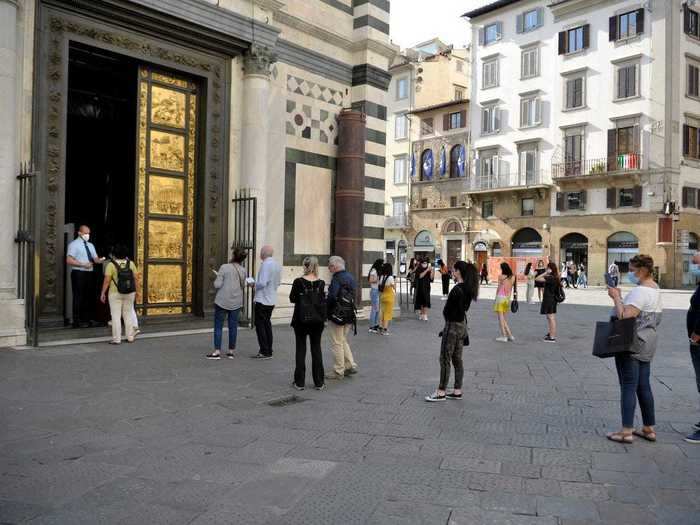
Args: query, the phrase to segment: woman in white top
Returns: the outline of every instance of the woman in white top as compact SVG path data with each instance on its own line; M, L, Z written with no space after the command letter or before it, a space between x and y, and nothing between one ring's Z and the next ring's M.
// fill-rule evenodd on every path
M614 316L620 319L635 317L635 338L629 353L616 355L615 360L621 391L622 430L607 434L607 439L621 443L632 443L635 435L651 442L656 441L654 400L650 384L650 366L657 347L657 328L661 321L662 313L661 293L652 276L654 264L653 259L646 255L637 255L629 261L628 281L636 285L622 300L620 289L615 287L608 287L608 293L614 303ZM639 431L634 428L634 418L637 399L641 410L643 426Z
M371 309L369 319L369 333L379 333L379 312L380 306L379 277L384 261L381 259L376 259L368 274L368 279L370 286L370 293Z

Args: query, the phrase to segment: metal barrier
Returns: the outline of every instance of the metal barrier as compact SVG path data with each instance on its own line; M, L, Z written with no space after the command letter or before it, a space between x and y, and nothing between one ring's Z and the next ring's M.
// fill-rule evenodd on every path
M24 300L25 308L25 326L27 334L27 343L34 346L38 346L38 295L39 269L38 252L36 248L37 233L36 228L36 183L38 172L36 172L31 164L23 163L17 176L18 184L18 228L15 240L17 247L17 298Z
M233 241L231 249L237 248L242 249L248 254L243 264L249 276L255 275L257 256L256 236L257 228L257 199L251 195L250 190L243 189L235 193L233 200ZM254 289L245 285L243 306L239 323L254 328Z

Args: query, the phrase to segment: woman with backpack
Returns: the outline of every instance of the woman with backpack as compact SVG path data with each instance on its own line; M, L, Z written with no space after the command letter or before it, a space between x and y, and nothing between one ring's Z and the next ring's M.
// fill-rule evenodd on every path
M207 359L216 360L221 359L222 335L224 320L228 322L228 347L227 356L230 360L235 357L239 314L244 302L245 281L247 276L246 271L242 264L248 254L241 248L234 248L231 262L222 265L218 271L213 272L217 275L213 286L218 290L215 297L214 334L214 351L206 356Z
M379 323L380 294L379 287L379 281L384 261L381 259L376 259L368 274L368 281L370 285L370 295L371 309L369 319L369 333L379 333L380 328Z
M561 278L558 271L557 265L552 262L548 262L546 272L536 278L537 282L543 283L543 296L540 311L541 315L545 315L547 319L548 331L547 335L543 338L543 342L556 343L557 330L556 317L558 303L563 299L563 292Z
M393 310L395 298L395 283L391 264L385 263L382 267L379 285L381 308L381 320L380 335L389 335L389 324L393 317Z
M313 256L306 256L302 262L303 276L295 279L293 283L289 298L290 302L294 304L294 310L291 325L295 331L296 349L296 365L294 373L293 385L296 390L304 390L305 386L306 366L306 341L309 337L312 366L312 378L316 390L322 390L324 386L324 370L321 346L321 339L326 318L326 307L325 282L318 277L318 259Z
M122 336L121 331L121 324L123 318L128 343L134 342L135 330L133 323L134 302L137 288L136 266L127 256L127 250L124 245L120 244L114 247L113 252L114 256L105 267L104 276L100 299L103 304L109 301L112 323L112 339L109 344L120 344Z

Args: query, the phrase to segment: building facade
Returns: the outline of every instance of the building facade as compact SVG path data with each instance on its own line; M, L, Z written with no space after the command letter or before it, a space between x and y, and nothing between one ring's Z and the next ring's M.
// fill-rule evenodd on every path
M389 59L397 52L389 42L389 2L273 0L0 0L1 66L0 91L3 116L9 119L0 134L0 175L3 221L0 263L0 344L22 343L26 335L27 307L39 330L62 325L70 317L70 287L66 278L65 249L79 223L89 224L100 256L116 241L131 246L141 276L137 310L145 319L202 317L211 310L214 292L212 269L227 260L232 243L249 249L251 262L262 244L271 244L284 268L284 282L298 273L303 255L317 255L323 265L336 246L353 246L352 253L340 253L356 266L349 269L360 276L384 249L384 180ZM343 150L361 152L365 165L343 164ZM34 250L29 262L14 238L30 237ZM35 210L35 230L25 232L27 210ZM336 194L335 187L345 188L357 202L349 210L345 193ZM351 114L353 123L344 127L344 116Z
M473 33L472 117L474 158L473 167L477 180L515 190L506 192L518 216L506 215L508 207L500 208L497 201L485 211L499 218L494 226L502 256L527 255L585 263L593 284L603 284L603 274L613 261L626 273L628 260L637 252L653 255L662 284L671 287L691 284L687 268L689 252L696 245L700 219L697 209L697 193L700 181L695 149L698 105L696 56L699 52L695 11L679 0L642 2L624 0L593 2L570 0L551 2L532 0L500 1L465 14L471 20ZM534 213L525 233L509 226L523 226L525 213Z

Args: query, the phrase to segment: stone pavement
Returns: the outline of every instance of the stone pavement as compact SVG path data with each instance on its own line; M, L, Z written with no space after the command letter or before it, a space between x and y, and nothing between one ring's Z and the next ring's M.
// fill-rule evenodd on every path
M494 343L497 323L491 312L493 291L485 290L485 297L473 307L470 318L471 347L465 352L465 400L426 404L422 397L436 386L440 299L434 298L433 320L427 325L408 317L395 324L392 337L369 336L364 324L352 342L361 373L323 390L298 392L290 388L293 355L291 330L283 325L275 328L277 351L272 361L259 362L243 357L255 350L253 333L243 329L240 339L241 358L211 362L202 358L210 348L210 336L199 335L143 340L118 347L97 343L36 350L2 350L0 358L0 523L63 524L330 524L369 523L557 525L592 524L700 524L700 447L681 441L700 414L684 332L684 312L669 309L662 325L662 344L653 368L660 442L619 445L604 440L605 431L619 427L619 395L612 361L590 357L592 322L606 317L610 307L567 303L560 308L560 341L556 346L539 343L545 325L535 306L523 306L511 321L517 344ZM324 355L327 367L331 358L326 345Z

